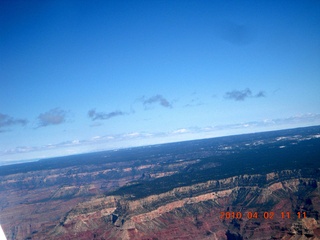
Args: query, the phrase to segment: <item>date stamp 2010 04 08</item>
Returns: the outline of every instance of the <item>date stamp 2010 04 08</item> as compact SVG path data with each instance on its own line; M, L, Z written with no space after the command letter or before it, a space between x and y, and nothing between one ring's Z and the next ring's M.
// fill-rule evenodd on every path
M283 219L287 218L288 219L292 217L292 214L289 212L281 212L277 213L273 212L260 212L262 213L254 212L250 212L250 211L245 213L239 212L225 211L227 212L222 211L221 213L220 211L220 219L240 219L244 218L251 219L259 219L257 218L269 219L271 220L275 218L280 217ZM304 218L308 217L306 215L306 212L297 212L297 213L293 215L298 219Z

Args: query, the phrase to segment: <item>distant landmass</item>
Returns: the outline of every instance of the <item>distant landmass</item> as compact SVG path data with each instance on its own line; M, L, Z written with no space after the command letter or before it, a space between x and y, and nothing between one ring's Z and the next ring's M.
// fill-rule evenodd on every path
M0 166L0 223L8 239L244 239L320 239L320 223L319 219L320 203L320 126L301 128L180 142L84 154L40 160L33 162Z

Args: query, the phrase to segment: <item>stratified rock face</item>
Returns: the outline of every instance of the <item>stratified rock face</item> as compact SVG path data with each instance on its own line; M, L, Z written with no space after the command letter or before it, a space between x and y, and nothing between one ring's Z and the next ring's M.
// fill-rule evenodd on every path
M122 186L133 181L146 178L145 171L152 171L153 173L148 180L171 175L175 173L178 167L187 166L197 161L187 161L183 163L171 164L169 169L164 169L154 164L143 164L150 160L148 159L140 165L132 161L121 162L117 163L108 163L93 165L88 165L72 166L64 168L29 171L25 173L19 173L0 176L0 222L9 240L14 239L24 239L39 232L43 233L42 239L45 239L45 232L54 227L65 214L74 208L77 204L87 200L94 196L96 197L104 194L104 193Z
M270 173L266 175L240 176L173 189L172 191L135 200L130 200L125 197L113 196L94 198L84 203L79 204L65 216L57 226L48 233L38 233L33 235L31 239L320 239L320 224L318 220L320 207L319 176L310 176L310 178L294 178L299 172L283 171L276 173ZM246 178L250 178L257 182L265 182L264 186L245 186L243 183ZM223 186L223 190L212 190L212 186ZM289 174L292 178L288 179Z

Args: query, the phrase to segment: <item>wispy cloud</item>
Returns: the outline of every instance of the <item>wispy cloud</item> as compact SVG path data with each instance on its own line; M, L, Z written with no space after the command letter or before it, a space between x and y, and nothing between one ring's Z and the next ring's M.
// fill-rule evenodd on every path
M94 109L92 109L88 111L88 115L93 121L96 120L105 120L118 116L126 115L127 113L120 111L115 111L107 113L101 112L96 112L96 110Z
M168 108L172 108L172 104L165 98L161 95L157 94L149 98L142 97L141 100L145 108L147 108L152 105L155 104L159 104L161 106Z
M309 113L307 114L300 114L295 116L287 117L289 118L284 118L269 120L267 119L263 121L265 123L277 125L282 124L297 124L304 123L315 124L319 124L320 120L320 114L317 114Z
M188 102L190 103L185 104L184 107L192 107L199 106L204 104L200 99L199 97L195 97L191 99L192 100Z
M94 136L88 139L74 139L67 141L39 146L20 146L12 149L0 150L0 156L16 154L25 154L29 152L38 152L61 149L76 150L80 152L84 149L91 150L96 148L96 146L101 146L101 150L105 150L105 146L109 144L115 146L116 149L118 146L124 147L126 143L130 142L130 145L134 145L138 143L147 145L159 143L159 139L162 142L167 142L173 139L175 141L186 140L185 136L191 139L202 137L212 137L226 134L238 134L246 132L254 132L258 130L261 131L265 129L282 129L285 125L285 128L310 125L320 125L320 114L309 114L303 114L281 119L267 119L256 121L246 122L234 124L226 124L203 127L194 127L180 128L167 132L130 132L126 133L101 136Z
M253 128L274 127L278 127L280 128L284 126L288 127L288 126L297 124L302 126L307 125L316 125L320 123L320 114L314 114L311 113L307 114L302 114L286 118L272 119L266 119L258 121L253 121L234 124L224 124L222 125L210 126L203 129L206 131L224 130L231 129L238 129Z
M52 125L58 125L64 123L66 119L67 112L64 110L57 108L55 108L48 111L49 112L41 113L38 117L38 128L40 127L44 127Z
M247 88L243 90L234 90L230 92L226 92L225 97L225 98L230 99L237 101L243 101L247 98L253 98L251 97L257 98L264 97L266 96L264 91L260 91L256 94L253 94L251 90L248 88Z
M23 126L27 124L29 122L25 119L19 119L9 116L10 115L0 113L0 127L0 132L4 132L4 130L1 130L2 129L6 127L8 127L16 125L21 125Z
M185 128L180 128L182 129L179 129L172 131L172 134L181 134L185 133L190 132L190 130Z
M266 95L264 91L260 91L255 95L253 96L258 98L261 97L266 97Z
M20 146L10 149L5 150L1 152L0 150L0 156L3 155L15 154L22 153L27 153L32 152L43 151L47 150L63 148L72 147L84 144L86 144L90 141L84 140L80 140L76 139L74 140L66 141L58 143L52 144L48 144L40 146Z

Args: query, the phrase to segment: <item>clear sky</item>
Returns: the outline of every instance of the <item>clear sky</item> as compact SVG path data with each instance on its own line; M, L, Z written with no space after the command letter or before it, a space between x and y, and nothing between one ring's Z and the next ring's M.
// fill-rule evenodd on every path
M58 156L93 151L184 140L315 125L320 125L320 2L316 0L286 1L207 1L195 0L167 1L163 0L129 1L89 1L71 0L43 1L1 0L0 8L0 162Z

